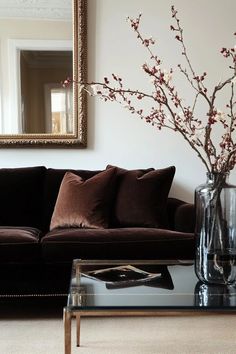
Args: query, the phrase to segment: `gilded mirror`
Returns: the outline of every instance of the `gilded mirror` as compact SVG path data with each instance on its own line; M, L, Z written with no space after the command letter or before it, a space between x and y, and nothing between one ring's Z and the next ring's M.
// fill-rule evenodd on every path
M0 3L0 40L2 56L1 60L0 101L0 147L30 146L55 147L86 147L87 126L86 121L86 93L75 83L81 81L86 82L86 0L38 0L37 3L30 0L18 0ZM69 77L73 79L73 84L64 88L63 81Z

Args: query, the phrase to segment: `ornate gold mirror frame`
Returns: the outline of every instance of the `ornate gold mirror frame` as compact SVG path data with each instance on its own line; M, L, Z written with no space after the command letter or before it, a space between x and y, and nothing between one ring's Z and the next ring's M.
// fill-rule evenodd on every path
M43 133L37 133L4 134L0 134L0 147L14 147L18 146L23 147L71 147L82 148L86 147L87 133L87 120L86 97L86 93L75 83L73 85L73 126L72 133L61 134ZM72 0L73 14L73 81L76 82L86 82L87 70L87 13L86 0Z

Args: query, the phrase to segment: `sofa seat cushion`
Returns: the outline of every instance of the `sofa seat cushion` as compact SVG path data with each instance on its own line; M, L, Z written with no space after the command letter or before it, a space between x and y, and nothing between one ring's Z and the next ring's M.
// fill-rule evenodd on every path
M72 228L70 229L57 229L50 232L41 239L42 247L42 256L45 262L71 262L74 258L89 259L182 259L192 259L194 256L194 235L191 233L184 233L162 229L152 228L127 228L105 229L86 229Z
M39 258L39 251L40 247L39 240L41 232L38 229L29 227L9 227L0 227L0 263L29 263L36 262Z

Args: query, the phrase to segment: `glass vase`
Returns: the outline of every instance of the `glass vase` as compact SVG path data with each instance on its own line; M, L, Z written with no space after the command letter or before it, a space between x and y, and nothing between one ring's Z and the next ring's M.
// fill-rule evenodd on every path
M219 309L225 308L236 307L235 287L231 286L225 286L213 284L209 285L203 283L199 281L196 285L195 290L195 306L199 307L216 308L221 308Z
M230 285L236 283L236 193L236 187L228 183L228 173L207 173L207 182L196 189L195 194L196 222L196 227L195 231L196 241L195 271L198 279L207 284Z

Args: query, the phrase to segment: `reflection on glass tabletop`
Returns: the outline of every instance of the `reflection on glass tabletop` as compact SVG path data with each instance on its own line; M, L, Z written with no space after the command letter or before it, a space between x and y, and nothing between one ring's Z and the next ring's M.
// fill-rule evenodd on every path
M199 281L195 274L193 260L148 260L100 261L73 260L71 280L67 306L73 310L118 309L164 309L162 310L181 309L191 310L198 309L215 309L232 310L236 309L236 287L206 285Z

